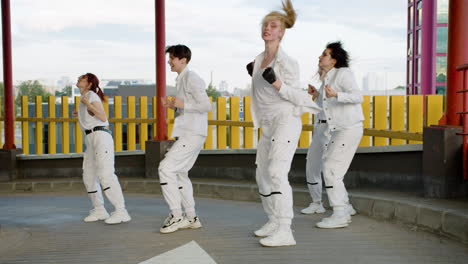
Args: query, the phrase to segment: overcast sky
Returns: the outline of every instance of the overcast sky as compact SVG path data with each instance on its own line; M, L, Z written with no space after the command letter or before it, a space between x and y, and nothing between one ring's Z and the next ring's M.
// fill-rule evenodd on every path
M155 79L154 0L11 0L14 80L48 79L56 80L64 76L74 78L86 72L92 72L102 79L119 78ZM298 13L297 25L288 30L282 42L283 49L300 63L301 80L304 85L309 82L317 69L317 59L327 42L341 40L353 58L351 67L355 72L360 86L363 76L369 72L400 72L395 79L403 85L405 80L406 26L406 0L319 0L293 0L293 4ZM197 71L208 84L213 70L213 84L218 85L223 79L232 87L245 88L250 81L244 66L263 50L264 46L260 36L260 23L264 15L281 5L281 0L166 0L166 44L185 44L191 48L193 54L190 67ZM167 68L167 84L173 84L176 75Z

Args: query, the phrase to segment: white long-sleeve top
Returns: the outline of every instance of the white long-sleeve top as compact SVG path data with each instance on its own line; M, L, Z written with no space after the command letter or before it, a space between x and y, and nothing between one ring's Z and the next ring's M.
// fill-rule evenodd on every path
M289 56L280 48L277 53L272 65L276 76L282 83L281 89L278 91L270 84L263 79L262 74L265 70L261 68L261 64L264 58L264 51L255 58L254 67L252 75L252 117L255 128L261 127L262 120L273 120L277 114L287 112L291 112L296 116L300 116L305 112L318 113L321 109L312 99L310 95L300 87L299 72L299 67L297 62Z
M316 123L319 120L326 120L331 131L337 131L348 128L358 126L362 126L362 122L364 118L361 105L363 98L359 92L359 88L356 82L354 75L350 69L346 67L340 68L333 68L323 77L321 87L319 90L319 96L315 102L321 107L322 111L316 115ZM337 97L326 98L325 85L329 85L329 87L337 91Z
M206 87L205 82L200 78L198 74L186 67L176 78L176 87L177 93L176 97L184 101L184 107L182 111L178 111L179 115L175 118L173 131L171 137L180 137L188 134L193 135L198 135L207 136L207 127L208 123L207 118L207 113L211 111L211 103L205 91Z

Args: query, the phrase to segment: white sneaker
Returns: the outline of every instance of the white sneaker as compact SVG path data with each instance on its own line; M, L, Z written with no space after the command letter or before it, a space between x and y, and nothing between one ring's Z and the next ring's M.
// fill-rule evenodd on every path
M109 215L105 208L101 208L103 209L94 209L90 210L90 214L88 216L84 218L84 222L95 222L100 220L104 220L108 218L109 216Z
M184 216L178 217L174 217L171 213L165 220L163 226L160 228L160 232L165 234L174 232L180 229L188 228L190 224L186 217L182 217Z
M262 246L269 247L290 246L296 245L296 242L292 234L292 232L290 229L287 231L281 231L279 230L273 234L265 238L263 238L259 241Z
M111 213L111 216L105 220L105 223L108 224L118 224L128 222L132 219L131 218L126 209L120 209L122 210L117 210Z
M304 214L325 213L324 212L326 211L321 202L315 203L317 202L312 202L308 207L301 210L301 213Z
M357 214L356 210L355 210L351 204L348 204L346 209L349 215L353 216Z
M322 219L322 221L317 223L315 227L327 229L340 228L347 227L351 221L351 216L347 214L341 215L334 213L332 216Z
M258 230L257 230L254 232L255 236L260 237L265 237L270 235L274 233L278 227L279 226L277 222L275 221L269 220L269 221Z
M189 219L188 217L184 217L187 219L188 223L188 225L187 226L179 227L179 228L196 229L201 228L202 226L202 225L198 217L198 216L193 217L195 218Z

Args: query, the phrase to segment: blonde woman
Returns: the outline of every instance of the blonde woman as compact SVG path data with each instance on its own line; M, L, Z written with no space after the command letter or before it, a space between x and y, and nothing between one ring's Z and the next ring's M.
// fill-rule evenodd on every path
M257 237L265 237L260 240L261 245L270 247L281 246L291 246L296 244L291 228L291 224L293 216L293 205L292 190L288 180L288 174L302 128L301 114L306 111L316 113L321 109L312 101L311 96L301 89L299 83L299 70L298 63L284 52L280 47L281 41L284 36L286 29L292 28L296 19L296 13L290 0L282 1L282 12L272 11L263 18L261 36L264 41L265 47L264 51L256 57L254 61L247 65L248 72L252 77L252 115L255 128L263 128L257 148L256 162L257 166L256 173L256 179L263 206L269 220L264 226L254 232Z

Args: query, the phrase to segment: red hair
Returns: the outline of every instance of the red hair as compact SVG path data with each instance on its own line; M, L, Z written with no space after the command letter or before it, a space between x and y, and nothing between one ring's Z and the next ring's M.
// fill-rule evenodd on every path
M102 90L99 86L99 80L96 75L95 75L91 73L86 73L79 78L86 78L88 82L89 82L92 84L90 90L94 92L98 95L101 100L101 101L105 101L104 94Z

